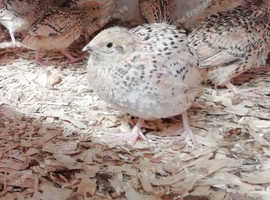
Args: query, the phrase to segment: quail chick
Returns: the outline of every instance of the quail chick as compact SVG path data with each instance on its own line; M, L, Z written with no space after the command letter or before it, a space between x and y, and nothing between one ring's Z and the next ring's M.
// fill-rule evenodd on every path
M165 22L169 24L173 24L174 20L172 13L174 12L175 6L175 5L172 0L139 0L139 5L140 11L142 15L147 21L149 23L158 23Z
M40 58L40 51L46 51L57 50L64 54L71 62L75 62L82 58L75 58L68 52L68 48L72 43L74 41L79 38L81 33L80 14L79 10L73 10L69 9L69 10L60 9L55 7L51 7L42 18L32 25L27 35L22 42L25 46L31 49L36 50L36 64L43 64Z
M255 67L265 65L267 56L270 49L270 25L268 21L270 16L270 9L262 5L257 5L258 1L247 2L247 5L241 5L231 10L221 12L211 15L201 22L192 32L188 37L189 42L189 46L197 52L199 57L199 68L202 69L207 70L207 79L211 81L216 85L225 85L235 93L239 94L243 93L243 95L248 96L248 91L241 91L231 84L230 80L245 71Z
M14 35L14 33L20 31L28 29L35 21L39 19L40 15L41 17L44 12L44 9L39 9L41 5L39 1L37 0L29 1L31 0L0 0L0 23L8 29L13 45L16 46L16 41Z
M104 100L124 112L140 118L132 132L126 139L133 144L141 134L140 127L144 119L151 120L162 118L166 118L177 115L182 114L183 118L185 132L190 134L193 140L192 132L188 124L186 111L191 105L194 99L200 90L200 75L197 69L196 55L192 53L187 44L187 35L185 31L176 29L176 27L165 23L153 23L153 24L139 26L129 30L121 27L113 27L102 31L88 44L82 49L88 51L90 55L88 62L88 79L93 90Z

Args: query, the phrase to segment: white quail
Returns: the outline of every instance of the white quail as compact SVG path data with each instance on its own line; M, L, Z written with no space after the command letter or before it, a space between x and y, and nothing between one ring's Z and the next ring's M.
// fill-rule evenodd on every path
M88 62L88 77L91 88L104 100L126 113L139 117L140 119L127 139L130 143L134 143L140 134L141 136L140 128L143 119L150 120L169 117L182 114L183 118L185 131L194 139L188 123L186 111L192 104L200 89L200 75L197 68L197 57L191 51L187 44L187 33L183 30L179 30L174 26L163 23L152 23L154 24L139 26L130 30L120 27L114 27L104 30L97 35L90 43L85 46L83 50L88 51L90 55Z

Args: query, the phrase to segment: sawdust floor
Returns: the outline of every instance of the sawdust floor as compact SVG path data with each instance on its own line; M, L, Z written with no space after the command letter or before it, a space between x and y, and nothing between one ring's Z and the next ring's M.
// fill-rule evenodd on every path
M35 66L34 61L34 52L16 49L1 49L0 54L0 173L1 195L0 199L10 200L33 199L51 200L102 199L154 200L158 199L169 200L177 199L194 200L237 200L270 199L270 74L263 72L241 76L245 79L251 79L238 86L242 88L258 87L257 93L263 96L255 100L238 100L226 89L215 90L208 86L204 88L203 94L189 111L190 124L199 144L192 147L188 141L185 146L177 137L166 137L166 133L175 131L181 124L181 117L147 122L144 131L149 143L139 140L135 146L123 145L115 134L125 131L129 131L136 120L121 114L102 101L89 89L86 74L86 60L76 64L68 64L61 54L55 53L44 56L53 65L47 66Z

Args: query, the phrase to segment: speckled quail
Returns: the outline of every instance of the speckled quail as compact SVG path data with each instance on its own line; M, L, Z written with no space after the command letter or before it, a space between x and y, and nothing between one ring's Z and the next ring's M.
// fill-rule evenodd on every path
M139 121L131 133L125 138L133 144L141 133L140 129L143 119L150 120L169 117L182 114L183 118L185 131L194 139L188 123L186 111L192 104L200 89L200 76L197 66L197 57L187 45L187 34L185 30L178 29L174 26L163 23L153 23L153 24L139 26L129 30L121 27L114 27L104 30L97 35L83 50L87 50L90 54L88 62L88 75L90 86L102 99L126 113L139 117Z
M27 35L24 38L22 42L25 46L31 49L36 50L36 64L42 64L39 55L40 51L44 51L57 50L62 52L72 63L82 58L75 58L69 53L67 49L72 43L74 41L80 37L81 31L80 16L81 14L79 10L75 9L76 10L68 9L61 9L57 7L49 7L46 13L41 19L36 21L30 28Z
M207 71L207 79L211 81L216 85L224 85L231 89L235 93L247 96L251 96L247 90L241 91L231 84L230 80L243 72L252 68L265 65L267 56L270 50L270 26L269 21L270 13L270 9L259 1L246 1L246 4L238 6L234 9L221 12L211 15L201 22L192 32L188 37L189 42L189 46L197 52L199 57L199 68Z

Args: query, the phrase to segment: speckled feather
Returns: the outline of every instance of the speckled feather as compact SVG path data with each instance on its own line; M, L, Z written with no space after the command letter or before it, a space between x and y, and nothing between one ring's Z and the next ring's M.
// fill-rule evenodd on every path
M4 25L8 30L12 40L15 46L15 40L14 33L18 31L26 30L27 29L37 20L43 15L46 9L40 9L43 5L41 0L41 2L37 0L32 1L28 0L1 0L0 3L0 23Z
M173 26L162 23L139 26L130 30L118 27L107 29L98 34L84 49L92 49L88 63L88 73L90 85L101 98L117 107L124 112L146 119L152 119L163 118L181 114L189 108L199 91L200 77L196 67L196 57L190 50L187 45L187 36L185 30L178 30Z
M169 24L173 24L174 20L173 13L175 9L175 5L172 0L139 0L139 5L140 11L142 15L147 21L149 23L160 23L165 22Z
M27 35L22 42L26 46L35 50L60 50L68 48L69 45L80 36L81 31L80 18L80 12L77 10L67 10L61 9L54 7L50 7L44 16L39 20L34 23L29 30Z
M65 0L65 1L61 6L60 4L61 7L70 8L75 8L80 10L81 12L81 16L82 34L87 37L91 36L96 32L102 28L106 23L108 23L112 16L114 8L115 8L115 0L106 0L100 1L90 0L92 1L86 0Z
M97 1L89 1L82 3L78 5L79 8L82 12L82 25L83 33L87 36L91 36L97 31L101 29L104 25L108 23L112 16L112 13L115 7L115 0L107 0L103 2L102 3Z
M217 85L223 85L230 81L230 79L251 68L264 65L270 49L270 23L269 25L270 10L262 5L260 6L250 3L250 4L237 7L231 10L217 13L208 17L197 26L188 37L190 47L194 48L198 53L199 59L199 64L200 68L208 68L208 79L215 83Z
M246 0L207 0L209 1L208 6L204 9L198 9L198 11L191 14L193 15L186 17L183 19L180 20L183 21L183 25L186 29L191 30L199 23L203 20L207 18L209 16L213 14L215 14L219 12L230 10L240 5L242 5L246 3Z

